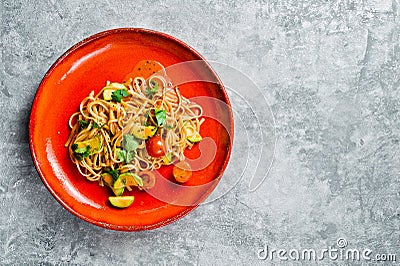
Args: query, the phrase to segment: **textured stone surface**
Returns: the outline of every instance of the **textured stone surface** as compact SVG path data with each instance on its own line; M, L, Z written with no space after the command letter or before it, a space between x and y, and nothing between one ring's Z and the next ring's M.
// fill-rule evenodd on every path
M212 265L318 265L305 261L262 261L257 258L257 250L267 244L272 248L299 249L310 248L321 249L334 245L339 237L344 237L352 248L369 248L376 253L397 253L397 264L400 259L400 152L400 89L400 3L396 0L321 0L299 1L292 0L208 1L148 1L2 0L0 4L1 21L0 88L1 99L0 130L0 264L5 265ZM41 79L52 63L73 44L95 33L115 27L144 27L168 33L188 43L208 59L231 65L247 75L261 90L270 105L276 121L277 142L274 161L266 180L255 192L249 192L247 186L247 168L241 181L222 197L199 208L174 224L148 232L128 233L104 230L76 218L61 206L45 188L33 166L28 143L28 123L31 104ZM243 102L235 98L232 102L236 113L251 119L252 115ZM250 166L255 162L256 145L248 150ZM254 127L244 125L253 143ZM230 163L228 170L232 174L242 166ZM242 151L236 148L232 157L241 160ZM325 260L325 264L342 265L346 262ZM350 263L361 266L362 261Z

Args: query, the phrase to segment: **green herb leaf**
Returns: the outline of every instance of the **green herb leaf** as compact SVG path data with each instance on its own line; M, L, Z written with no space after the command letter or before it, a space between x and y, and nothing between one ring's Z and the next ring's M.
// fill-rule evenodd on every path
M120 89L115 91L114 91L111 96L112 100L114 100L116 102L121 102L122 98L122 97L126 97L130 95L128 91L125 89Z
M133 159L135 156L135 152L133 151L127 151L126 154L125 162L128 163L130 163Z
M98 123L94 122L93 123L93 128L103 129L102 128L106 125L104 124L100 126Z
M117 156L119 160L126 163L130 163L133 159L135 156L135 152L133 151L128 151L121 149L117 149Z
M154 82L151 82L151 85L153 85L152 89L151 87L146 89L145 92L146 95L151 99L154 95L155 94L157 93L159 88L158 87L158 83Z
M74 152L78 147L78 144L74 143L74 145L73 143L71 147Z
M117 149L117 156L118 160L125 162L126 160L126 151L121 149Z
M121 95L124 97L128 97L130 95L128 91L126 89L122 89L124 90L121 90Z
M132 135L127 134L123 136L122 145L122 146L125 150L129 152L130 151L135 151L138 147L138 142L134 136Z
M88 121L82 120L78 120L78 124L79 123L81 128L83 129L88 127L89 123Z
M105 172L108 173L113 177L114 181L116 181L118 179L119 175L119 170L117 169L112 170L110 169L106 169Z
M160 126L162 126L166 124L166 110L161 110L155 109L155 116L157 121L157 125Z

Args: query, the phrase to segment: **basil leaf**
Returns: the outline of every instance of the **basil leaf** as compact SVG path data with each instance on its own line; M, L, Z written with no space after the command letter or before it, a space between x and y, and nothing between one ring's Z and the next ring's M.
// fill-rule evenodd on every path
M117 156L118 160L125 162L126 160L126 151L121 149L117 149Z
M155 116L157 121L157 125L160 126L162 126L166 124L166 110L161 110L155 109Z
M126 163L130 163L133 159L135 156L135 152L133 151L127 151L126 154L125 161Z
M122 145L122 146L127 152L133 151L137 149L139 144L138 143L138 142L133 135L130 135L128 134L123 136Z

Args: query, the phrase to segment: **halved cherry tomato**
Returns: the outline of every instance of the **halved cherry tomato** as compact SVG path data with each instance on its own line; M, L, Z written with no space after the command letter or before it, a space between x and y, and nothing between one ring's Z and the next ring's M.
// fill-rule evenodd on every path
M139 189L150 189L154 187L155 183L155 176L152 172L146 171L144 171L138 174L141 177L143 182L143 186L139 186Z
M146 141L146 148L149 155L153 157L160 157L165 155L165 151L164 142L162 138L158 136L155 136Z
M192 176L192 171L190 166L187 162L183 161L180 161L180 162L173 166L173 175L176 181L182 183L183 183L189 180Z

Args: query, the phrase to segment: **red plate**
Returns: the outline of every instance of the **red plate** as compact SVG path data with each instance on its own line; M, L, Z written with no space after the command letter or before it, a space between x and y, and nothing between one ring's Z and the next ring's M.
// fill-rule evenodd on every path
M55 62L45 75L39 87L32 106L29 129L30 145L33 160L42 180L54 197L67 209L75 215L91 223L110 229L131 231L153 229L175 221L195 208L211 193L219 181L228 162L232 146L233 128L233 116L227 95L219 78L202 56L191 47L179 40L166 34L144 29L122 28L101 32L82 41L71 48ZM190 63L181 70L196 80L210 80L215 82L194 81L180 85L181 93L187 98L200 97L217 100L225 104L228 108L223 108L211 100L204 100L201 104L207 116L201 128L201 135L215 143L216 153L204 169L195 171L190 181L183 186L177 186L172 177L172 166L163 166L159 171L160 175L151 193L137 190L127 193L135 196L135 202L127 209L116 209L109 205L108 198L111 194L110 189L99 186L97 182L90 182L78 172L74 164L70 161L67 150L64 146L70 132L68 121L71 114L77 110L82 99L92 91L98 92L108 79L112 82L121 82L127 73L131 72L134 65L144 59L156 60L167 67L180 63L199 59L203 67L194 67ZM202 149L198 144L186 154L188 158L194 159L207 153L211 146L204 144Z

